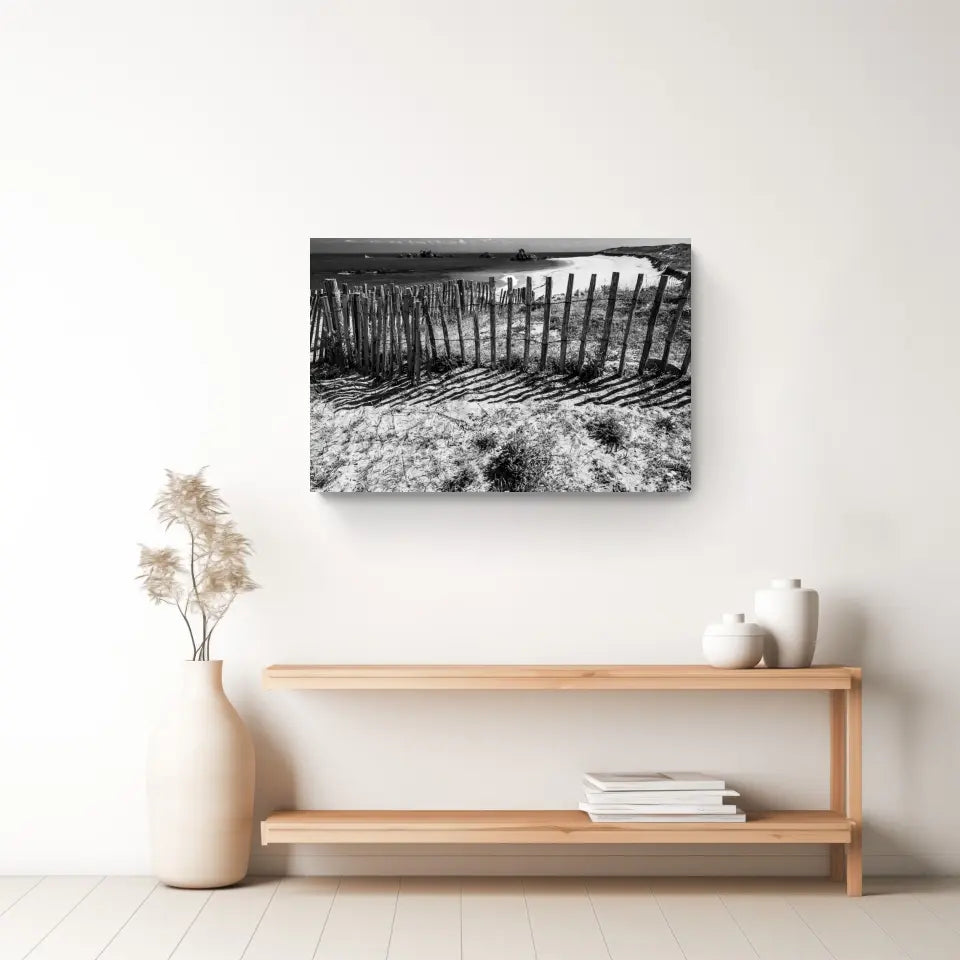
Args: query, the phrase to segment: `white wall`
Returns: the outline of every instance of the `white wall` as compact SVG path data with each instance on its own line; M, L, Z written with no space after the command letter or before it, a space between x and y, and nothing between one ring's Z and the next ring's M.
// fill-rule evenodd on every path
M865 804L868 871L960 871L958 731L957 436L958 111L957 5L946 2L690 2L131 4L5 3L0 14L0 293L3 429L0 717L0 871L148 871L143 782L144 741L168 698L186 645L175 617L147 605L133 582L137 542L163 540L148 509L166 466L184 470L207 464L257 548L254 571L265 589L240 604L218 637L229 693L255 732L259 753L258 816L276 806L569 805L584 766L702 767L723 772L755 802L798 806L826 803L826 708L819 696L285 693L260 690L260 667L286 661L697 662L701 628L724 610L750 607L753 589L773 575L803 576L823 591L822 659L865 666ZM691 235L696 255L695 492L679 497L322 498L308 493L307 382L303 356L308 236ZM279 851L255 852L254 870L822 871L823 851L752 848L741 862L718 850L455 850Z

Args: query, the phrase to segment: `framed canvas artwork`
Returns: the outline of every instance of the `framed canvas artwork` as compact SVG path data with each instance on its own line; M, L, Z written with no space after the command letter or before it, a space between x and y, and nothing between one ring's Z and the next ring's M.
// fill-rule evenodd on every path
M691 248L688 239L348 239L310 239L310 484L315 491L387 493L679 492L691 489Z

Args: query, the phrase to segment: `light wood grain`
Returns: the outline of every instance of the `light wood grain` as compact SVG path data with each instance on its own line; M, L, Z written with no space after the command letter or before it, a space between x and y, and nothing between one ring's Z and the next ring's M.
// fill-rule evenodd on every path
M577 811L323 811L277 812L261 823L262 843L830 843L830 878L846 880L847 895L858 896L862 893L862 669L843 665L792 669L721 670L703 665L511 665L409 664L405 665L277 664L264 668L264 687L276 689L383 690L722 690L830 691L830 811L802 811L753 814L746 824L594 824Z
M334 810L326 811L284 811L271 814L261 825L262 843L572 843L848 843L851 837L851 823L845 816L829 811L774 811L748 814L747 823L593 823L584 812L572 810L542 811L526 810L366 811Z
M775 669L725 670L699 665L326 665L278 665L265 668L262 681L267 689L313 689L512 690L849 690L860 668L829 666L800 669Z
M853 831L850 843L846 846L846 888L848 896L860 896L862 892L862 825L863 821L862 800L862 688L860 676L854 676L852 685L846 696L847 768L847 815L853 823Z
M847 764L846 737L846 714L845 691L830 691L830 806L833 811L846 813L846 768ZM830 879L841 882L844 878L845 850L843 846L835 845L830 848Z

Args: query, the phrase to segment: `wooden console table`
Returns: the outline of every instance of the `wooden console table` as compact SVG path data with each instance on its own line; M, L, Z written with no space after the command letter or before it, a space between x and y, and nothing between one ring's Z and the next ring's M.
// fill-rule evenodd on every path
M830 732L830 810L748 812L747 823L593 823L584 812L572 810L547 811L465 810L433 811L280 811L268 816L261 824L261 843L541 843L581 844L638 843L810 843L830 845L830 878L839 881L845 878L847 895L858 896L862 893L862 714L861 668L832 666L793 669L722 670L704 666L646 666L274 665L264 669L263 683L267 689L358 690L624 690L827 691L829 695Z

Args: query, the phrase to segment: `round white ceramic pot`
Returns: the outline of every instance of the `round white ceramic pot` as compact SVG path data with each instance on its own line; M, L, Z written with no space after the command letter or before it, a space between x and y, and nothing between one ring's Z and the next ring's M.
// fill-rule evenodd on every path
M245 877L249 861L253 807L255 763L252 738L222 688L222 661L186 661L180 691L166 720L155 730L150 741L147 768L147 786L154 873L164 883L174 887L211 888L235 884Z
M768 632L769 636L764 648L764 664L771 668L802 668L811 666L814 656L818 632L819 598L816 590L802 588L800 579L781 579L772 581L769 588L758 590L755 597L755 618Z
M743 613L723 614L722 623L707 626L703 638L703 653L708 663L714 667L728 669L743 669L755 667L759 662L763 654L766 633L758 624L746 622Z

